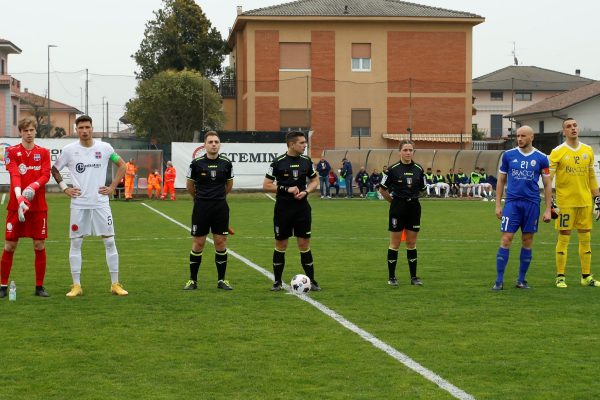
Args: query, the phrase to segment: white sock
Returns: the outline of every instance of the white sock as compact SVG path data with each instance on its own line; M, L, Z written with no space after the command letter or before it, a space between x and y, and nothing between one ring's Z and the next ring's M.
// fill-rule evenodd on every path
M83 237L76 238L72 238L71 243L69 255L69 259L72 278L73 284L80 285L80 278L82 266L82 261L81 250L83 241Z
M119 258L114 237L110 236L112 237L104 238L103 239L105 247L106 260L110 274L112 283L116 283L119 282Z

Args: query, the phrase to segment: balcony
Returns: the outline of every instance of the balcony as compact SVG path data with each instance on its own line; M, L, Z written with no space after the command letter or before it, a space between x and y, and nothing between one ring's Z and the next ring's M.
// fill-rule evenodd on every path
M222 98L236 98L236 84L235 77L231 76L227 76L229 77L224 77L220 79L219 86L219 92Z

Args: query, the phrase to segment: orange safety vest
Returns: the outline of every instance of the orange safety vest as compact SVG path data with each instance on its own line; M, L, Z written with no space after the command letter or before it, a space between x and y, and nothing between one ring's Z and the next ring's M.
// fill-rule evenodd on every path
M162 180L160 175L150 174L148 177L148 181L147 181L149 186L160 185L160 184Z
M138 168L132 163L128 162L127 164L126 162L126 175L133 176L137 173Z
M164 175L164 177L165 183L170 182L174 182L176 178L176 171L174 167L169 167L165 170Z

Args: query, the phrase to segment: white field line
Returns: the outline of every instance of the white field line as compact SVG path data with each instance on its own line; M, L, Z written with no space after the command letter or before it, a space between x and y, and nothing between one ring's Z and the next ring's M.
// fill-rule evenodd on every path
M319 302L305 295L295 295L300 299L310 304L326 315L333 319L347 329L355 333L375 347L381 350L407 367L435 384L452 395L454 397L461 400L474 400L475 397L455 386L440 376L420 364L409 357L348 320L338 313ZM234 257L268 278L272 281L274 278L273 274L232 250L228 248L228 253ZM167 215L144 203L140 204L177 225L185 229L189 232L190 228ZM289 291L289 285L283 284L284 288ZM210 238L206 238L210 243L214 243Z
M6 195L6 193L3 193L1 199L0 204L3 205L5 201Z

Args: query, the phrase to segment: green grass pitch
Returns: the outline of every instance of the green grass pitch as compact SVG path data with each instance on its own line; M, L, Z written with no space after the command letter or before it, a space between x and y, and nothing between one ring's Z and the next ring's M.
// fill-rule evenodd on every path
M83 248L82 298L65 298L71 281L68 260L68 199L61 195L49 195L48 267L45 285L52 298L34 298L33 250L30 239L20 241L11 276L18 286L17 302L0 301L2 378L0 398L13 399L191 399L448 399L452 396L295 296L270 292L271 281L230 255L227 277L236 290L229 292L217 290L213 247L207 244L200 272L200 289L189 293L180 290L188 277L189 232L142 205L142 201L112 202L123 285L131 293L127 298L112 297L102 242L97 238L86 238ZM478 399L586 399L600 395L600 289L580 286L576 236L570 242L566 290L553 287L555 232L550 224L541 224L534 244L533 261L528 277L531 291L513 289L518 267L520 236L515 236L503 292L491 292L500 233L492 202L423 200L422 228L417 246L423 287L410 286L404 250L400 252L398 267L399 288L387 286L387 202L371 200L321 200L312 195L313 229L312 247L317 278L323 290L310 296ZM231 224L237 233L229 239L228 247L263 268L271 271L273 202L263 194L231 194ZM189 227L192 203L188 195L175 202L150 201L146 203ZM298 249L292 239L286 255L285 281L301 271ZM592 268L600 277L599 256L595 253ZM592 235L593 252L599 249L597 232Z

